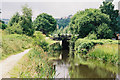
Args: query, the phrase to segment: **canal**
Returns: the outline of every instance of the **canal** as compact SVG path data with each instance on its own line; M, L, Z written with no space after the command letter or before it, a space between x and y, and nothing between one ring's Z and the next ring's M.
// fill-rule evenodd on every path
M72 58L70 57L69 50L63 50L59 51L60 55L59 53L59 59L55 60L53 60L53 67L55 71L55 75L54 78L112 78L114 79L119 78L120 80L120 73L118 76L118 67L108 64L106 64L94 61L84 61L82 60L81 62L80 58L77 57L79 56Z

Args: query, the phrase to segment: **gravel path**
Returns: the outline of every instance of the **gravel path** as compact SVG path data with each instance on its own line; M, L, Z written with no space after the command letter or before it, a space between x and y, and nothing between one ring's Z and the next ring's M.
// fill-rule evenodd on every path
M25 51L15 55L12 55L6 59L0 62L0 79L4 77L5 78L9 76L6 75L15 65L24 55L30 51L30 49L28 49L26 50Z

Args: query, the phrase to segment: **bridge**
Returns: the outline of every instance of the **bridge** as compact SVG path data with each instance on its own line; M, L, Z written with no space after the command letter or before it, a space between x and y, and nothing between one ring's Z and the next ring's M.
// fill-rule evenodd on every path
M69 50L69 40L71 39L72 35L73 34L54 34L53 37L50 37L51 39L59 41L62 41L62 49L65 50ZM74 35L77 36L79 35Z

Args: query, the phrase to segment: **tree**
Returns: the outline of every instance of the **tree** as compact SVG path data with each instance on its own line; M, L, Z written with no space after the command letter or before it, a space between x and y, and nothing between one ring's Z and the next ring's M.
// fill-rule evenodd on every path
M22 26L23 30L23 34L25 34L29 36L33 35L34 31L34 27L32 25L32 11L30 7L29 9L27 5L24 5L22 8L22 12L23 14L20 19L20 25Z
M19 20L20 16L20 15L17 11L15 15L13 15L8 24L9 27L11 27L14 23L18 23L20 19Z
M20 15L17 11L12 17L8 23L8 26L5 31L10 34L15 34L13 33L22 34L21 30L22 32L22 29L19 23L20 19L21 16ZM19 24L19 27L18 25ZM19 33L19 31L20 31L20 32Z
M14 15L13 16L10 20L8 24L8 29L5 30L9 30L7 32L14 34L14 33L21 34L25 34L29 36L33 35L34 31L34 27L32 25L32 11L30 7L29 9L27 5L25 5L22 7L22 11L23 15L20 15L18 12Z
M118 28L120 34L120 15L119 13L118 20L118 27L119 29Z
M101 11L97 9L87 9L84 11L78 11L71 19L71 21L69 25L70 30L72 34L75 33L75 34L79 34L79 37L84 38L85 37L92 31L96 32L97 27L103 23L106 23L109 27L110 21L109 16L103 13L101 13Z
M94 32L90 32L87 36L87 37L84 38L87 39L92 40L92 39L96 40L97 38L97 34L93 31Z
M117 20L118 16L118 12L120 12L118 10L114 10L114 4L113 6L112 1L105 1L102 3L104 4L100 6L100 8L101 12L106 14L109 15L109 16L111 20L110 25L111 27L110 28L114 33L118 31L118 24L117 26L118 22Z
M5 21L0 20L0 29L4 30L5 28L6 30L7 26L4 22Z
M112 38L113 34L112 30L109 29L108 25L103 23L103 24L100 25L97 29L97 35L98 39L108 39Z
M70 19L72 15L69 15L68 17L57 19L56 20L59 27L59 28L63 27L64 28L68 26L70 21Z
M20 24L19 23L15 23L10 27L6 28L6 30L5 31L10 34L16 34L14 33L18 34L22 34L23 32L23 30Z
M36 19L34 20L33 25L37 31L41 31L45 34L49 34L55 30L56 28L56 21L52 16L45 13L41 13L43 14L38 15Z

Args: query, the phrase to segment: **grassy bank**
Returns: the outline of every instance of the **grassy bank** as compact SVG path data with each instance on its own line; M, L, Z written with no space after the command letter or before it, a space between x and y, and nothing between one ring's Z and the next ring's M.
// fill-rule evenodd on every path
M54 74L54 70L51 68L53 67L49 61L48 63L48 59L49 57L46 52L43 52L45 51L41 48L37 46L36 47L32 49L29 53L24 56L14 68L14 69L9 72L10 76L10 77L17 78L52 78Z
M55 71L53 69L52 63L48 61L51 59L52 55L53 54L51 50L58 50L60 45L59 46L59 42L51 40L48 36L46 39L46 35L45 35L38 31L36 31L33 38L33 44L34 48L20 60L18 64L9 72L10 77L17 78L52 78L54 75Z
M51 39L49 37L46 37L46 35L39 31L35 31L34 36L35 39L36 39L35 41L38 40L38 43L40 40L44 40L48 45L50 45L57 42L57 41L55 41ZM39 39L41 39L39 40Z
M99 60L105 62L111 63L114 64L118 64L118 45L116 44L106 44L104 45L99 45L95 46L95 48L89 51L89 52L86 56L89 58L96 59L94 60Z
M0 60L4 59L13 54L19 53L20 52L26 49L31 47L32 45L32 38L25 35L13 34L8 35L3 33L1 36L1 40L2 38L1 42L2 44L0 46L0 50L2 50Z
M110 63L116 65L118 64L118 46L119 42L116 40L105 39L101 40L90 40L82 39L78 39L75 43L75 48L76 52L75 53L76 55L80 55L84 58L88 60L90 59L95 60L101 61L105 63Z

